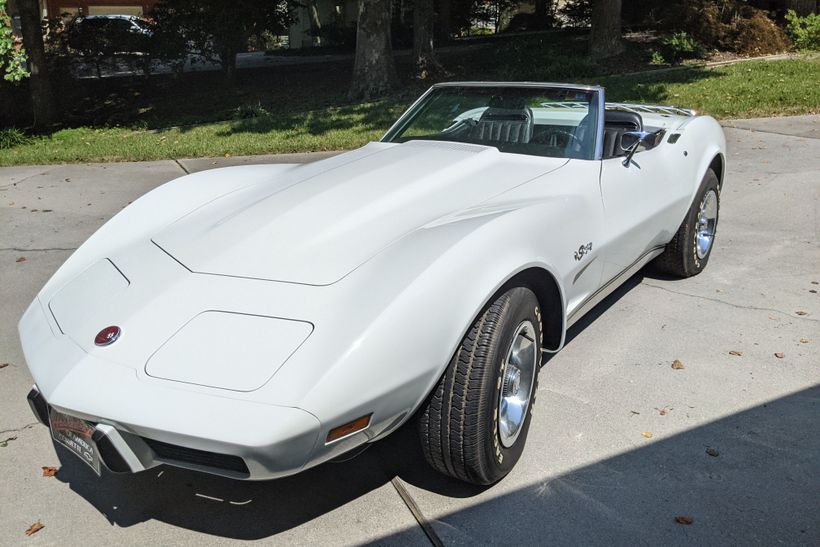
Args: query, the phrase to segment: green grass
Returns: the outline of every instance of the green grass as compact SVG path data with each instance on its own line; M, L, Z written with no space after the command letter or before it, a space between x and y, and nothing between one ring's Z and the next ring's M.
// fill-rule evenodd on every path
M83 162L134 161L189 157L225 156L349 149L378 138L426 84L411 84L399 95L374 103L345 104L338 89L347 82L342 75L330 75L308 88L304 80L300 93L298 80L278 86L250 83L238 91L216 93L213 88L181 90L176 86L177 93L157 93L149 100L144 92L132 94L128 100L120 99L122 110L106 105L106 113L115 112L109 118L58 131L48 136L33 137L0 151L0 165ZM779 61L756 61L709 69L695 67L682 70L597 78L579 76L583 81L606 85L608 100L669 104L690 107L719 118L737 118L820 113L820 60L807 58ZM457 66L455 78L488 79L499 72L486 69L475 73ZM526 79L526 74L510 71L509 65L499 65L509 79ZM210 121L193 125L166 126L176 122L182 124L202 118ZM237 112L250 117L225 121L213 121L237 116ZM237 111L244 105L262 105ZM342 67L338 73L346 74L347 67ZM109 123L120 119L121 125ZM566 70L566 62L558 69Z
M820 58L812 58L772 61L753 61L709 69L697 68L632 76L614 76L596 80L607 88L607 98L612 101L657 103L689 107L719 119L780 116L820 113Z

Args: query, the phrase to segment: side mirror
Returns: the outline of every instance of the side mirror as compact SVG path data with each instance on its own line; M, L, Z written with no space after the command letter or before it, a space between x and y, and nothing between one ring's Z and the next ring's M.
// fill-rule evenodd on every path
M624 167L629 167L630 164L634 155L642 144L649 145L655 142L656 133L643 131L627 131L622 134L620 144L621 149L628 153L623 162Z
M620 145L623 151L628 152L627 158L622 162L625 167L629 167L635 154L640 146L643 145L648 149L653 148L661 142L666 132L664 128L653 132L639 131L627 131L622 134Z

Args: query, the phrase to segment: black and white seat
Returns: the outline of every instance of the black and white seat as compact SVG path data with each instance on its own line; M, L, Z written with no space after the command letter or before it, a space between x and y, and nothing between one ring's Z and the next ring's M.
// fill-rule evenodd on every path
M509 100L499 97L492 97L488 107L470 132L470 139L475 141L525 144L529 143L533 133L534 120L532 110L521 101Z

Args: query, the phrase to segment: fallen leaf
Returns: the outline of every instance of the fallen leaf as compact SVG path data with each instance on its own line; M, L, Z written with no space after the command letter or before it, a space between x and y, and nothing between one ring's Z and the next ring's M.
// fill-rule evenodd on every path
M801 310L797 310L799 311L795 311L795 314L799 316L803 316L808 315L808 312L803 311Z
M811 281L811 284L816 285L820 284L820 282L816 281Z
M44 528L44 526L39 520L33 524L27 529L25 533L27 536L31 536L38 532L39 531Z
M802 338L798 341L801 341L799 342L805 344L809 343L809 340L805 338Z
M785 357L785 353L783 352L776 352L775 351L774 356L779 359L783 359Z
M19 263L25 262L27 259L25 257L21 256L16 259L16 262Z
M56 467L50 466L43 466L42 469L42 476L45 477L54 477L56 474L58 470Z
M729 355L738 356L742 356L742 352L734 350L730 351L729 350Z
M712 448L707 448L705 452L706 452L706 454L712 457L717 457L719 456L719 452L716 449Z
M682 525L689 525L693 524L694 520L693 517L687 516L676 516L674 519L675 522Z
M684 366L680 360L676 359L675 359L671 365L671 368L675 370L679 370L684 369Z
M809 292L813 294L817 294L818 291L814 289L810 289Z
M645 431L641 433L642 436L646 438L652 438L653 436L653 434L652 433L648 431Z

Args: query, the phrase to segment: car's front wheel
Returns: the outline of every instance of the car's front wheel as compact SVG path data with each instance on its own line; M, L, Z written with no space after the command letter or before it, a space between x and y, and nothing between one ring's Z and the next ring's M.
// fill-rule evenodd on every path
M662 254L655 260L654 265L657 269L669 274L679 277L689 277L698 274L705 268L710 256L713 246L717 228L719 213L719 180L713 169L708 169L705 175L692 205L679 229Z
M442 377L420 412L419 429L424 454L429 463L440 472L471 483L488 484L496 482L509 473L521 455L526 439L537 386L537 379L541 361L542 331L541 314L536 296L528 287L515 287L503 293L483 311L465 336Z

